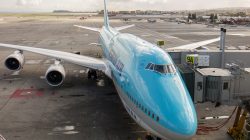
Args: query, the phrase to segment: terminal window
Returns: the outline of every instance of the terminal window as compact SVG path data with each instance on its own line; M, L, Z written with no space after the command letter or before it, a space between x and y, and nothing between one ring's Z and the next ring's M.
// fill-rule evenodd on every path
M202 90L202 82L198 82L197 85L197 90Z
M228 82L224 82L223 86L223 90L227 90L229 86Z

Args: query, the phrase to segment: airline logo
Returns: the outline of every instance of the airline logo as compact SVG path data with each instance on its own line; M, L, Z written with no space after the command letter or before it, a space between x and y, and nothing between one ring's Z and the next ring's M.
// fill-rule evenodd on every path
M124 67L124 64L119 60L117 56L113 50L114 49L110 49L110 53L109 54L111 63L114 65L119 72L123 72L122 71Z

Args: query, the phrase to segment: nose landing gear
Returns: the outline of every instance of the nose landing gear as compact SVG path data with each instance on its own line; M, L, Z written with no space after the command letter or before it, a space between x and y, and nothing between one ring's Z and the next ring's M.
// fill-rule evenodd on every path
M147 134L146 136L146 140L153 140L153 137L151 135Z
M147 134L145 138L147 139L145 140L161 140L161 138L152 136L153 135Z

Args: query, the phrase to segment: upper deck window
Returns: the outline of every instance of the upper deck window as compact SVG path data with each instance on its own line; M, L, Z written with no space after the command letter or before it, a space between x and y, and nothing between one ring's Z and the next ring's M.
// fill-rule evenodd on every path
M158 65L150 63L146 66L145 70L146 69L151 70L162 74L173 73L177 72L176 71L176 70L173 64L165 65Z

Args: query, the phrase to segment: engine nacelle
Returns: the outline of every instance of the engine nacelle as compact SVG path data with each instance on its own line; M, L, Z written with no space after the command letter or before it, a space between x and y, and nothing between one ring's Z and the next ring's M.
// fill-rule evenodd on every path
M46 80L49 85L54 86L60 86L63 82L65 78L66 75L64 67L60 64L54 64L50 66L47 71L45 75Z
M24 57L21 51L15 51L14 53L10 55L6 58L5 63L6 68L8 68L10 70L17 71L21 69L22 69L22 68L24 64Z

